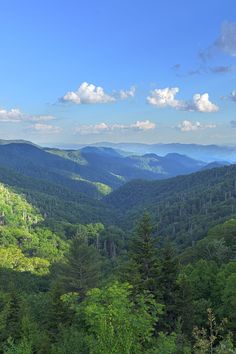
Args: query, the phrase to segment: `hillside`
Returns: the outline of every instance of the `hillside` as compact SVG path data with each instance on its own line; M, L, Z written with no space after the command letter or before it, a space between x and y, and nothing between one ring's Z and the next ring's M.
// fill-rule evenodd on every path
M12 187L19 193L24 195L26 199L29 203L37 208L44 217L44 223L52 225L57 225L61 222L76 223L82 223L99 222L110 223L112 211L107 208L100 200L89 198L86 194L70 190L70 189L55 183L49 182L43 179L30 177L24 175L7 168L0 167L0 181L7 185Z
M185 176L180 176L168 180L160 181L149 181L137 180L128 183L104 198L104 201L108 207L115 209L119 215L119 224L126 228L131 228L134 224L134 220L142 214L146 210L151 213L158 233L161 237L168 237L174 240L181 246L185 246L191 244L191 242L202 238L210 227L227 219L236 215L236 165L229 166L200 172Z
M48 273L48 269L51 261L55 261L61 258L66 248L66 244L56 235L48 229L42 226L43 217L37 209L27 202L23 195L17 193L10 188L0 183L0 267L20 271L29 271L29 272L42 275Z

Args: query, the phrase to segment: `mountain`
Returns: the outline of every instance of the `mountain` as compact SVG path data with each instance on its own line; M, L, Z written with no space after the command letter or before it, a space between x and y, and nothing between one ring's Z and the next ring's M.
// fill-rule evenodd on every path
M203 237L208 229L216 224L224 221L228 218L235 217L236 213L236 165L233 165L224 167L208 170L160 181L148 181L140 180L132 181L114 191L103 199L104 203L110 208L114 208L119 216L117 223L125 229L131 229L134 225L134 221L146 210L151 213L158 234L163 238L169 237L177 242L181 248Z
M59 222L79 223L102 222L108 224L120 222L124 229L131 228L133 219L146 208L151 211L157 207L161 210L162 219L159 225L163 236L168 235L177 239L186 238L186 242L203 233L205 227L197 225L211 217L211 208L214 204L210 205L207 196L215 193L215 181L214 176L222 169L215 169L197 174L185 175L203 169L207 164L179 154L168 154L164 157L151 153L140 156L124 156L112 148L96 147L87 147L77 150L44 149L30 144L22 143L0 145L0 181L14 188L25 195L27 201L39 209L42 214L46 216L45 222L50 223L52 219L54 225ZM188 212L195 204L199 206L195 198L200 198L200 204L205 206L200 211L198 206L193 220L188 221ZM173 220L167 216L171 209L175 216ZM220 183L226 183L229 177L227 173L224 181L220 179ZM184 175L172 179L166 179L176 175ZM194 228L198 229L196 235L192 235ZM185 224L181 219L185 214L186 212ZM108 197L101 200L103 196L112 193ZM127 218L122 217L127 211ZM227 210L226 215L231 215ZM229 166L227 171L231 171Z
M206 162L221 161L227 161L232 163L236 162L236 146L205 145L195 144L183 144L179 143L161 144L152 144L130 143L118 143L102 142L100 143L92 144L95 146L99 146L110 147L116 149L120 149L130 153L131 154L139 154L154 153L163 156L170 153L176 153L189 156L194 159L201 160Z
M37 145L29 141L24 140L20 139L16 140L8 140L0 139L0 145L16 144L28 144L37 146Z
M178 154L169 154L163 157L155 154L136 155L124 156L121 152L111 148L101 147L95 147L90 146L77 150L68 150L48 149L47 151L62 157L72 160L82 166L87 167L87 171L91 169L90 174L88 174L84 177L90 180L102 182L112 188L116 188L126 182L130 180L139 178L151 180L158 179L163 179L181 174L185 174L195 172L207 165L204 162L192 159L186 156Z

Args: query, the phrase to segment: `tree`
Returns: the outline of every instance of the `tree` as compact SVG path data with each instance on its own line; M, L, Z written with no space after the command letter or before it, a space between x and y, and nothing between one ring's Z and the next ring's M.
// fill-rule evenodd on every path
M177 280L179 272L179 264L177 256L174 248L170 242L166 242L164 246L160 251L160 274L158 278L158 285L161 291L161 301L165 306L165 310L164 315L160 321L164 329L170 332L173 330L178 316L177 301L176 297L178 289L178 284Z
M153 228L150 220L150 216L146 213L145 213L139 223L135 234L131 242L130 249L128 256L129 259L127 264L125 266L125 276L128 281L132 284L136 293L147 291L151 292L156 297L157 286L158 264L157 249L155 244L155 240L153 236Z
M101 289L96 288L89 291L85 300L79 305L74 294L63 295L63 300L71 304L71 306L75 308L79 321L84 320L83 327L88 329L84 339L86 341L89 353L104 354L112 353L117 354L144 353L150 346L155 324L161 311L161 305L158 305L150 294L143 295L136 297L135 301L131 301L131 293L132 287L127 283L120 283L116 282Z
M85 244L80 238L76 237L72 242L70 250L66 260L66 264L61 264L54 268L54 274L56 275L58 287L61 293L74 292L78 292L82 300L88 290L98 285L100 277L101 265L101 259L98 252L94 246Z

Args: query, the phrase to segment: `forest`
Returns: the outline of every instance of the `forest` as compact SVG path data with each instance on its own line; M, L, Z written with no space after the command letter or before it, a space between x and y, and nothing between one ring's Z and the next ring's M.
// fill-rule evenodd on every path
M197 354L212 353L225 354L236 353L236 261L235 166L228 166L162 181L131 181L100 200L91 199L81 192L73 192L68 187L38 179L7 168L1 168L0 204L0 352L6 354L73 354L126 353Z

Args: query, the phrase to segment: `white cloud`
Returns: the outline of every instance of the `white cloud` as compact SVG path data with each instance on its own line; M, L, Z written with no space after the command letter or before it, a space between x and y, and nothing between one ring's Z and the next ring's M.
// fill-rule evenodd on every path
M167 88L161 89L156 89L152 91L151 90L151 95L147 97L147 100L149 104L154 105L160 107L165 107L169 106L175 108L179 108L180 102L181 101L176 100L175 97L178 92L179 92L179 88L177 87L169 88L168 86Z
M119 95L120 99L124 100L130 97L134 97L135 95L136 89L133 85L129 90L120 90Z
M95 85L85 82L80 85L80 86L77 91L73 92L74 91L68 92L63 96L63 101L67 102L71 102L77 104L90 104L103 103L107 103L114 102L115 98L105 93L103 88L98 86L97 88Z
M143 131L149 130L151 130L155 129L156 125L155 123L148 121L150 120L146 120L144 121L138 121L134 124L130 126L131 128L139 130L145 130Z
M176 127L183 132L197 131L198 130L211 129L216 128L216 125L214 124L206 124L204 125L197 121L198 122L193 122L188 120L184 120Z
M10 110L5 110L7 109L0 108L0 121L3 122L18 122L22 120L23 116L23 115L20 111L20 110L15 108Z
M91 134L97 134L106 132L119 131L124 130L145 131L155 129L156 125L155 123L148 121L150 120L147 120L143 121L136 121L135 123L128 125L119 124L115 124L111 125L112 124L101 123L93 125L81 125L75 128L75 133L82 134L82 135Z
M59 127L47 124L46 124L37 123L30 127L33 129L40 132L47 133L59 133L61 131L61 127L60 129Z
M179 87L167 88L161 89L156 89L151 91L151 95L147 97L147 102L152 105L162 108L166 107L170 107L179 110L187 111L206 112L214 112L218 111L219 107L210 101L208 93L200 94L195 94L191 101L181 101L176 99L175 97L179 91Z
M187 109L185 109L191 111L204 112L209 112L207 113L215 112L219 110L219 107L213 103L209 100L209 94L207 93L203 93L205 94L195 94L193 97L193 101L186 105Z
M5 108L0 108L0 122L9 122L16 123L24 121L49 121L55 119L53 116L49 115L29 115L21 112L18 108L14 108L9 110L3 109Z
M123 100L132 97L134 97L135 93L135 87L131 87L130 90L121 90L117 93L114 93L110 95L106 93L102 87L96 86L92 84L86 83L88 82L83 82L76 91L71 91L66 93L62 98L62 102L68 102L73 103L78 105L81 104L89 104L108 103L112 103L118 100L118 99L122 99Z
M27 115L29 116L25 116L25 120L31 121L34 122L41 122L50 121L55 119L55 117L51 115Z
M83 135L90 134L97 134L101 132L108 131L110 130L110 126L109 126L105 123L98 123L100 124L90 125L81 125L75 128L75 133L78 133Z

